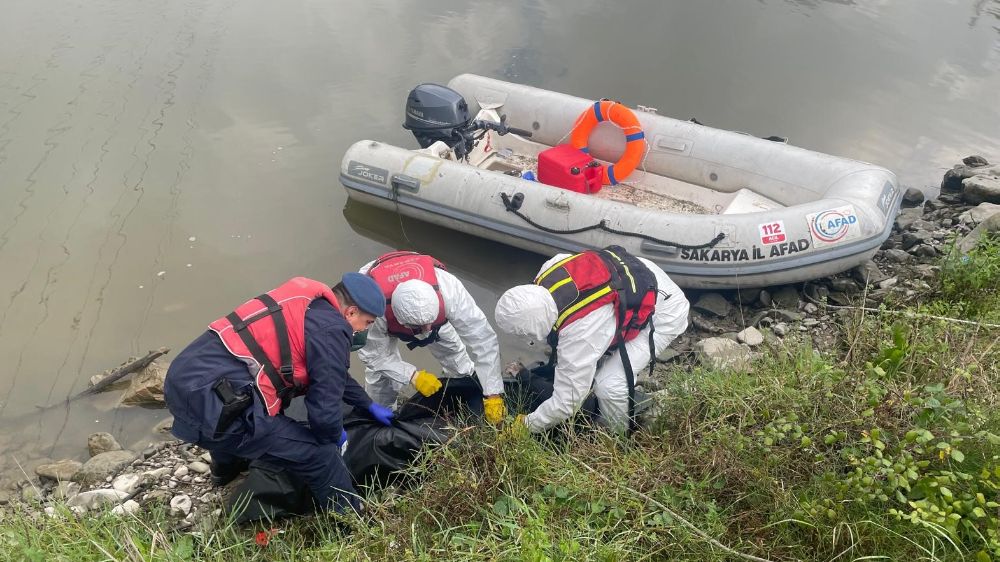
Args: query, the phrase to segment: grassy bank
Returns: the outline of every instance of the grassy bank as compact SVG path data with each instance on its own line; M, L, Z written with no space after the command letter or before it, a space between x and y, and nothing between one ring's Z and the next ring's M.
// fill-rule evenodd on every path
M1000 323L1000 245L982 246L968 258L945 260L933 291L885 306L906 315L853 310L838 310L836 347L816 351L806 339L774 340L749 373L664 368L667 391L660 396L661 415L649 429L628 441L597 433L544 442L483 427L467 429L446 446L426 454L412 470L419 484L411 489L373 492L368 517L341 522L329 516L279 523L280 531L258 545L254 529L207 523L197 532L174 532L163 512L144 513L139 519L54 517L9 510L0 517L0 557L34 560L233 560L237 559L354 560L740 560L1000 560L1000 330L982 325ZM340 522L353 528L350 534L339 533ZM974 323L949 322L948 316Z

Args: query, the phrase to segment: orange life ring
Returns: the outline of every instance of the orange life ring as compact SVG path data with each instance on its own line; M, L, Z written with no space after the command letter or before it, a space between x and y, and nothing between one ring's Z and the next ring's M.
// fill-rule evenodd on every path
M629 108L617 102L605 99L594 103L592 107L581 114L571 132L570 141L571 145L585 153L589 153L589 138L593 130L600 122L608 120L619 126L625 134L626 146L624 153L617 162L605 168L603 181L603 185L615 185L634 171L641 161L646 151L646 143L642 129L636 116Z

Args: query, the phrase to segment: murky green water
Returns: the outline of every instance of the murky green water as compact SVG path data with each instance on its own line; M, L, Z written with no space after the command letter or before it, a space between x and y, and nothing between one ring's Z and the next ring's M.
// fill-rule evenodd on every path
M187 2L8 0L0 18L0 287L0 472L41 458L83 455L88 432L110 430L126 445L146 437L162 411L113 410L114 396L99 397L37 415L34 406L58 401L81 389L90 375L157 346L180 348L231 307L295 274L333 280L394 245L434 252L464 278L483 309L491 312L499 291L529 277L540 258L351 204L337 180L340 155L357 138L374 138L412 147L409 134L400 128L405 93L415 84L473 72L594 98L608 97L659 108L662 114L762 136L782 134L799 146L872 162L894 169L904 184L921 188L936 184L945 168L971 152L1000 159L1000 4L999 0L650 1L613 4L592 1L454 2L191 1Z

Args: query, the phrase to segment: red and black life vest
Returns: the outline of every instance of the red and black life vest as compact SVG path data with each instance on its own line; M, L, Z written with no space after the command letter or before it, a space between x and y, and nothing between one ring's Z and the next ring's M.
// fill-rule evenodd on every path
M245 361L269 415L277 415L287 406L291 399L305 392L309 383L306 365L304 331L305 313L314 300L324 298L339 312L340 306L330 287L324 283L302 277L295 277L276 288L241 305L233 312L211 323L208 327L218 335L231 354ZM261 321L269 317L272 321Z
M376 259L368 271L368 275L374 279L382 291L386 301L385 317L389 334L407 343L407 347L411 349L428 345L439 339L438 331L447 321L444 302L440 290L435 269L445 269L444 265L432 257L412 251L397 251L385 254ZM421 339L416 337L416 333L399 322L396 318L391 305L393 292L399 284L414 279L423 281L431 285L437 295L439 307L437 317L432 323L431 335Z
M548 289L555 302L558 313L550 338L557 335L563 328L608 303L615 305L617 330L611 346L634 339L647 324L655 308L657 293L656 278L646 265L619 246L610 246L598 251L586 251L561 260L540 274L533 282Z
M625 374L628 393L627 415L630 433L635 427L635 378L625 343L635 338L651 322L658 294L656 277L644 263L621 247L612 245L598 251L586 251L561 260L544 271L535 279L535 283L549 290L556 304L557 319L547 339L552 349L549 364L554 365L556 361L559 332L568 325L607 304L615 306L616 332L607 353L618 350ZM655 358L652 326L649 332L650 366Z

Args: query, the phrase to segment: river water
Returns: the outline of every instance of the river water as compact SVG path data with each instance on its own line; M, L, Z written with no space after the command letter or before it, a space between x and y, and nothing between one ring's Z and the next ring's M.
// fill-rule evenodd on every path
M472 2L196 0L169 2L160 0L6 0L0 20L0 353L0 472L11 473L47 457L84 456L87 433L111 430L127 447L147 438L164 411L113 408L115 397L106 394L39 414L35 406L57 402L84 388L88 376L161 345L177 351L232 307L296 274L332 281L393 246L431 252L451 266L489 315L501 290L529 278L543 258L350 204L338 180L340 156L355 139L368 138L414 146L400 126L405 95L414 84L472 72L593 98L606 97L659 108L662 114L762 136L784 135L795 145L883 165L897 172L903 184L924 189L936 185L945 169L970 153L1000 159L1000 0L739 0L603 2L587 1Z

